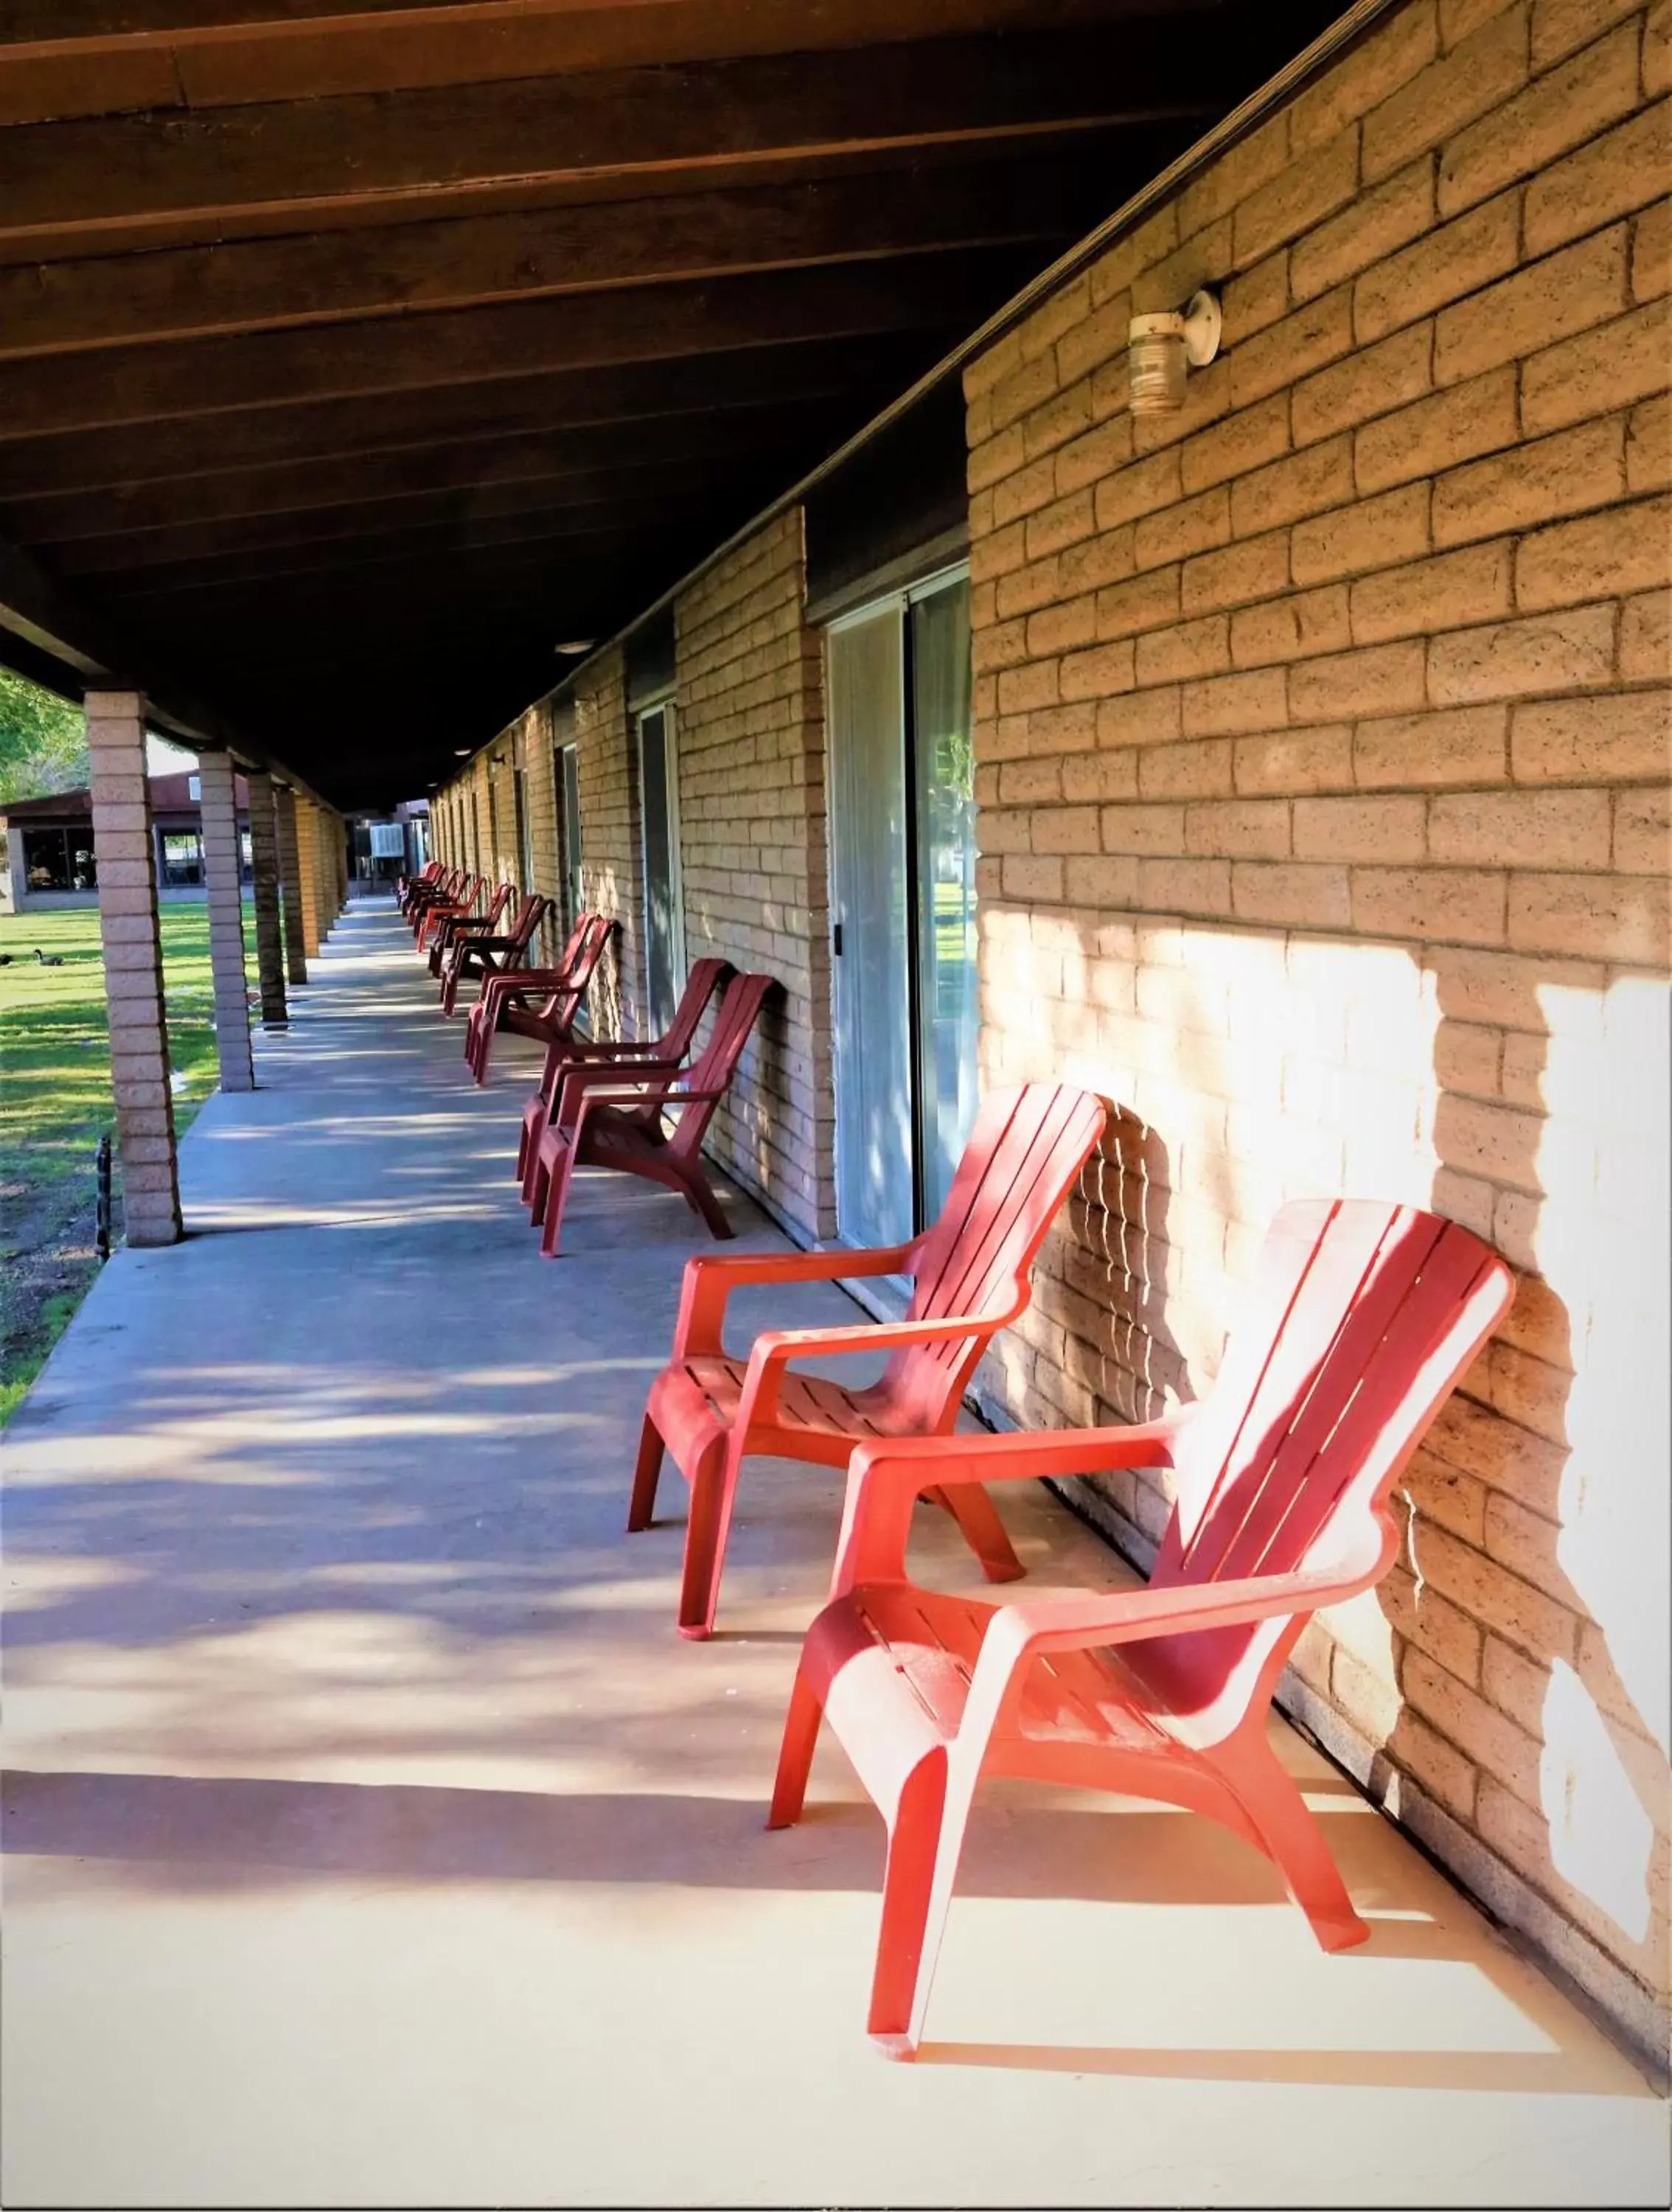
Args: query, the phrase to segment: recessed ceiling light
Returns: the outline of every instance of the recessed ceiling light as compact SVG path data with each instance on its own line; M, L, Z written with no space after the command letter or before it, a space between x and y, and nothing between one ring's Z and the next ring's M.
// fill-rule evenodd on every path
M454 757L467 757L471 749L466 747L454 748Z
M578 655L591 651L595 641L588 639L558 643L554 649L558 653L567 655Z

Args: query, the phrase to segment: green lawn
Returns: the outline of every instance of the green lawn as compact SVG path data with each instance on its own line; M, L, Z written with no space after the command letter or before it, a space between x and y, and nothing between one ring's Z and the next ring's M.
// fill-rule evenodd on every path
M99 1136L113 1127L102 962L97 910L84 908L0 915L0 954L11 957L0 969L0 1423L10 1413L83 1297L94 1273L94 1159ZM206 907L197 902L161 909L177 1127L185 1127L216 1080ZM246 969L254 979L253 918L246 906ZM33 957L36 946L64 964L44 966Z

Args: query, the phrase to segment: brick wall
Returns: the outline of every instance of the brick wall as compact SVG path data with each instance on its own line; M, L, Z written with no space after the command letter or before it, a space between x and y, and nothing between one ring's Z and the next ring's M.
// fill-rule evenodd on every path
M640 1036L647 1031L641 918L642 866L639 804L621 653L617 649L605 656L579 680L574 695L578 792L582 852L582 897L587 908L617 918L621 929L599 968L590 995L590 1016L597 1035Z
M1290 1701L1436 1850L1645 2040L1663 2039L1668 1973L1666 1284L1669 439L1668 10L1598 0L1414 0L973 364L968 376L987 1080L1073 1072L1121 1103L1119 1127L1046 1259L1042 1297L987 1376L1012 1415L1050 1423L1140 1416L1207 1385L1258 1237L1286 1195L1342 1190L1432 1204L1495 1242L1524 1274L1517 1307L1410 1471L1407 1562L1371 1596L1314 1625L1296 1658ZM1225 348L1176 415L1135 423L1126 410L1126 324L1210 282L1222 292ZM1115 1477L1102 1486L1110 1523L1141 1557L1168 1510L1159 1479Z
M739 1179L808 1238L834 1231L827 886L821 660L818 635L805 627L802 521L800 509L787 514L710 570L678 601L676 615L679 805L688 957L721 953L740 969L771 973L784 988L768 1006L728 1103L711 1128L712 1148Z

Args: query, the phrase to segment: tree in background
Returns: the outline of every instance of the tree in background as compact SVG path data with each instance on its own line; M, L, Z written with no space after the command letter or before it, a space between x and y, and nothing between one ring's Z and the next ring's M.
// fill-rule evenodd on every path
M85 786L88 775L84 715L79 707L0 666L0 805L7 800L46 796Z

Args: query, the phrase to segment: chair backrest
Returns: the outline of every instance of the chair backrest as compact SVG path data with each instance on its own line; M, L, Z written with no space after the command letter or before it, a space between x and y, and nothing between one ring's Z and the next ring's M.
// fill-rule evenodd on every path
M524 896L508 935L511 941L510 949L513 953L526 953L547 911L550 902L544 896L531 893Z
M952 1413L990 1336L1018 1299L1026 1298L1032 1263L1055 1215L1107 1125L1108 1103L1093 1094L1070 1086L1040 1083L991 1094L982 1103L939 1218L920 1237L914 1257L914 1292L907 1314L912 1319L969 1314L991 1322L984 1334L906 1349L892 1357L884 1381L891 1398L909 1408L914 1423L931 1429Z
M551 993L540 1009L541 1020L558 1023L562 1032L558 1045L567 1035L606 947L620 925L617 921L594 912L581 915L557 964L564 979ZM548 1054L548 1075L552 1072Z
M1274 1218L1259 1256L1244 1321L1233 1334L1212 1394L1180 1437L1176 1504L1152 1577L1158 1588L1310 1570L1371 1573L1391 1559L1399 1537L1386 1505L1390 1489L1444 1399L1512 1301L1515 1280L1503 1259L1467 1230L1430 1212L1379 1200L1310 1200L1286 1205ZM1235 1723L1262 1686L1268 1692L1307 1616L1304 1614L1146 1644L1125 1656L1172 1711L1219 1728Z
M775 987L775 979L769 975L733 973L720 996L709 1038L680 1087L694 1091L723 1094L729 1087L767 995ZM683 1158L690 1158L698 1148L720 1100L715 1095L680 1109L679 1125L669 1142L669 1151Z
M485 917L489 933L496 928L515 893L514 885L507 882L497 884L485 910Z

